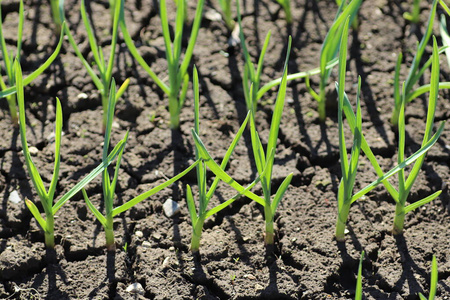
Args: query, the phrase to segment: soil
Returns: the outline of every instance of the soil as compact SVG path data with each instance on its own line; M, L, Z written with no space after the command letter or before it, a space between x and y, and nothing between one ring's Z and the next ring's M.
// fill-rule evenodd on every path
M177 183L115 218L116 252L109 253L105 250L103 229L78 194L58 211L55 230L57 246L53 251L45 250L43 233L23 202L15 203L7 199L17 191L22 199L26 197L38 201L25 167L18 130L11 126L5 101L1 101L0 138L0 299L353 299L360 253L365 250L362 273L364 299L418 299L418 292L428 295L432 255L436 255L438 266L437 299L450 299L450 207L449 184L450 129L447 125L440 139L430 151L408 201L412 203L442 188L440 197L406 216L404 235L391 235L395 204L385 189L378 187L351 207L346 242L339 243L333 238L337 207L336 195L340 178L339 149L335 96L331 93L327 119L323 125L318 121L317 104L307 91L303 81L290 82L279 137L274 174L274 189L290 172L294 173L292 182L280 205L275 220L277 233L274 247L266 247L263 242L264 220L261 206L243 197L205 222L199 257L189 252L191 225L185 199L186 185L197 186L194 171ZM181 130L170 130L168 124L167 99L127 51L124 41L120 39L114 76L119 84L131 77L131 84L118 104L113 135L114 144L130 129L130 134L120 171L116 204L122 203L177 174L194 161L193 140L189 132L193 126L193 101L191 84L181 115ZM364 134L385 171L396 165L397 133L389 124L393 103L393 74L398 53L403 52L402 78L406 77L416 44L422 36L430 5L423 0L420 26L408 24L402 16L412 1L365 0L359 12L360 28L350 31L347 82L346 90L354 104L357 76L362 77L362 107ZM62 158L57 197L66 192L100 162L102 147L100 95L67 42L58 58L47 71L26 88L28 140L39 151L33 158L46 183L50 181L53 168L55 97L62 99L64 113L64 133L61 150ZM196 65L200 74L201 112L200 136L217 161L221 160L246 114L241 79L243 62L239 47L228 44L230 33L221 20L204 18L191 65ZM275 1L242 1L244 31L251 56L256 62L266 34L271 29L272 35L264 65L262 84L281 76L289 34L293 36L293 47L289 64L289 74L318 67L321 44L337 10L335 1L292 0L294 23L286 26L283 12ZM126 2L126 21L139 50L161 79L167 74L157 1L133 0ZM22 63L25 75L31 73L52 53L57 41L50 15L50 7L37 0L27 0ZM419 149L425 125L427 96L409 103L406 110L407 154ZM256 176L248 130L237 147L227 170L242 185L250 183ZM87 1L88 9L102 46L107 54L110 21L107 1ZM68 22L84 54L92 60L79 10L79 1L67 0L66 7ZM5 37L10 49L15 49L18 1L5 0L1 3ZM256 115L258 130L263 141L267 140L276 88L261 98ZM363 157L355 188L362 188L377 178L367 159ZM448 119L450 112L449 92L441 90L435 122ZM87 186L87 193L102 210L100 176ZM181 204L181 212L171 219L164 215L162 205L169 197ZM227 200L234 192L222 184L211 202L211 206ZM441 79L448 82L450 75L446 58L441 56ZM142 284L143 292L132 294L126 290L133 283ZM220 11L217 1L207 1L205 11ZM195 1L189 1L189 15L192 20ZM330 84L331 91L337 76L334 70ZM311 77L312 85L317 89L318 77ZM169 13L175 10L170 0ZM426 72L423 83L430 81Z

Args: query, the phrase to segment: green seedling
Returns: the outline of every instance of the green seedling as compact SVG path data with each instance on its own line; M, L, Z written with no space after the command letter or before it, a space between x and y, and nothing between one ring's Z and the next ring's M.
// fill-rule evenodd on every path
M339 98L339 110L344 111L349 125L354 137L358 136L360 140L354 139L354 145L350 162L346 163L347 158L345 144L341 142L343 138L340 128L340 140L341 164L343 176L338 191L338 218L336 228L336 239L339 241L345 241L345 228L351 204L366 194L379 184L383 183L391 195L397 203L395 223L403 227L404 214L434 199L440 192L434 194L422 200L405 207L405 201L407 196L420 168L426 153L436 142L443 130L445 122L442 122L436 133L430 139L434 116L431 112L435 109L435 103L430 102L430 107L427 123L427 134L424 138L423 146L419 150L407 159L404 159L404 143L402 144L400 152L398 165L386 173L381 170L376 158L367 143L361 130L360 114L355 115L346 95L344 90L345 76L345 71L346 49L347 45L342 42L341 47L339 70L339 82L336 86ZM356 176L357 161L360 155L356 156L355 144L362 149L374 168L379 178L352 196L352 192L354 181L353 176ZM398 192L386 179L398 173L400 177L405 175L403 169L407 166L416 161L406 184L401 185ZM432 77L433 83L437 84L439 73L434 67L434 72ZM400 134L403 141L405 135L403 130ZM404 130L404 116L402 113L403 127ZM348 39L343 35L342 41ZM342 115L340 114L339 122L341 122ZM349 185L345 189L345 184Z
M431 36L438 3L443 7L446 12L450 15L450 11L446 4L441 0L433 0L426 30L419 44L404 85L405 95L405 104L409 103L419 96L430 91L430 85L424 85L414 89L415 86L426 70L428 70L431 64L431 57L423 63L423 58L425 50ZM394 77L394 108L391 119L391 124L398 127L398 121L400 110L402 103L402 98L400 84L400 72L403 55L400 53L397 60ZM439 84L439 89L450 88L450 82L444 82ZM440 48L439 53L443 52L446 48Z
M415 163L407 178L406 179L404 170L401 170L398 174L399 187L398 188L398 193L393 196L396 204L393 232L395 234L401 234L403 231L405 214L429 202L438 197L441 191L436 192L429 196L410 205L406 206L406 201L417 177L424 161L426 155L422 155ZM437 98L438 98L439 84L439 56L437 44L435 37L433 37L432 71L431 76L431 87L428 104L428 108L425 131L422 143L422 148L431 138L433 129ZM406 92L404 87L402 95L402 100L398 123L399 137L398 162L400 165L404 160L405 144L405 117L404 113L406 100Z
M433 255L432 262L431 272L430 291L429 295L428 300L434 300L435 298L437 288L438 276L438 268L435 255ZM427 300L427 298L421 293L419 293L420 300Z
M173 178L138 196L118 207L114 208L115 189L117 184L121 160L122 158L124 148L123 146L118 155L114 173L112 179L108 169L104 169L102 179L103 191L103 195L105 206L105 215L102 214L93 204L89 199L85 189L82 190L85 201L87 205L104 228L106 240L106 246L109 251L114 251L116 247L115 244L113 224L113 218L120 213L125 211L168 186L179 179L186 174L200 162L198 161L192 166ZM107 120L104 142L102 158L105 162L108 158L108 150L110 146L111 133L115 107L118 98L115 91L116 87L114 80L112 80L111 89L109 94ZM128 131L123 139L126 143L128 136Z
M284 68L283 77L276 100L270 128L266 151L264 154L264 149L256 129L254 114L251 114L250 123L250 127L253 153L257 170L260 175L263 194L263 202L265 221L265 243L271 246L274 242L274 228L273 224L276 211L292 179L293 173L290 173L284 180L278 189L272 202L271 199L272 173L274 162L274 155L276 148L280 123L284 106L287 83L287 69L291 45L291 36L289 40Z
M57 109L56 114L55 145L55 151L54 170L48 191L45 187L39 172L33 162L30 153L26 136L26 124L23 86L21 66L16 60L14 70L17 87L17 97L19 109L20 132L23 152L28 172L38 195L45 214L45 218L41 216L40 211L32 201L27 199L25 202L30 211L44 231L45 237L45 243L47 248L53 248L55 244L54 237L54 216L64 203L77 193L87 184L103 171L119 153L123 151L125 140L120 141L107 158L95 169L65 194L54 204L55 194L59 175L60 161L60 150L62 130L62 111L59 99L57 99L56 104Z
M291 24L293 20L292 17L291 9L290 0L276 0L281 6L285 12L286 22L289 24Z
M343 116L345 81L345 77L347 58L347 50L348 28L346 23L342 34L339 58L339 85L337 86L338 94L338 117L339 139L340 160L342 177L339 185L338 194L338 216L336 226L336 231L335 236L338 241L344 240L345 229L350 209L352 195L356 177L361 148L362 122L360 100L361 78L358 78L358 86L356 104L356 125L353 134L353 144L350 157L348 161L347 148L344 133Z
M412 23L419 23L420 19L420 4L421 0L414 0L413 3L411 12L404 12L403 15L404 18Z
M1 87L0 97L6 97L10 113L12 123L16 128L18 125L18 119L16 103L16 96L14 95L16 91L14 71L14 57L20 61L22 44L22 38L24 19L24 14L23 1L21 0L19 7L19 18L17 38L16 54L7 51L5 38L3 32L3 27L2 18L0 18L0 39L2 56L4 63L4 67L7 79L5 83L2 76L0 76L0 89ZM28 84L47 69L57 56L62 45L63 40L63 36L61 33L59 42L54 52L44 64L29 76L23 80L24 86ZM0 8L0 16L1 14L1 6Z
M185 1L177 1L176 23L174 30L174 39L172 40L169 28L167 13L166 0L160 0L160 15L165 45L166 58L168 66L168 70L169 84L164 83L152 70L139 53L131 38L125 23L123 8L121 12L120 25L125 42L130 52L139 64L143 67L158 86L169 98L170 127L173 129L179 128L179 122L181 109L184 104L189 81L188 69L193 53L194 48L198 34L203 12L204 0L199 0L197 6L190 37L189 42L183 57L182 52L182 42L185 14Z
M317 93L311 88L310 83L309 76L306 77L306 86L309 92L318 104L318 108L319 118L321 122L324 122L326 118L326 88L331 74L332 68L327 69L327 65L337 57L342 33L345 27L344 25L347 18L350 18L350 23L356 17L362 0L353 0L346 5L344 0L339 7L334 21L328 32L322 45L320 56L320 71L319 92Z
M50 0L51 12L52 12L53 22L55 26L55 31L59 34L61 33L61 29L62 27L63 21L61 17L61 12L63 9L62 5L60 8L61 3L60 0Z
M114 6L114 13L112 29L112 34L110 52L108 61L105 60L103 50L99 45L96 40L93 29L86 13L85 1L82 0L80 9L83 22L85 27L94 61L97 66L100 76L97 76L90 64L84 57L72 35L67 24L65 22L64 30L72 47L99 91L101 96L103 112L102 127L102 132L105 133L107 120L107 116L109 93L111 85L113 68L115 60L115 54L117 42L119 18L121 10L121 2L118 0ZM124 93L130 81L127 79L120 88L118 92L118 98Z
M357 283L355 293L355 300L362 300L362 265L365 253L366 252L362 251L359 263L357 279Z
M239 35L244 58L245 62L244 71L242 79L244 93L244 97L246 102L247 109L253 113L256 111L258 98L257 97L260 86L260 79L264 62L264 58L270 39L271 34L270 30L267 34L261 51L256 70L253 63L251 62L251 58L246 45L243 30L241 17L239 0L237 0L237 10L239 29Z
M225 23L225 24L230 32L234 29L235 25L235 22L232 16L231 5L231 0L218 0L220 6L222 11L222 16Z
M206 171L206 162L202 162L197 165L198 199L198 210L192 192L191 187L187 184L187 192L186 194L188 207L192 224L191 251L196 254L199 250L201 237L204 223L206 219L222 210L231 204L243 194L251 189L259 181L259 177L243 191L212 209L208 209L208 205L220 181L220 177L216 175L210 189L207 188ZM199 130L199 121L200 117L199 110L199 99L198 76L197 71L194 67L194 127L193 132L194 138L198 138ZM237 144L241 137L250 117L249 113L237 133L226 153L219 168L223 173L231 156ZM200 147L196 142L196 155L197 159L201 159L201 151Z

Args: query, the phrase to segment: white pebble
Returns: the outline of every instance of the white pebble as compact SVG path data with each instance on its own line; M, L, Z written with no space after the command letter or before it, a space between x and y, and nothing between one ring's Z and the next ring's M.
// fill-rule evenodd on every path
M28 148L30 149L29 150L30 154L34 156L38 154L39 151L36 147L32 146Z
M87 99L88 97L89 96L85 93L81 93L77 95L77 98L80 99Z
M137 231L136 230L135 235L137 238L142 238L143 236L143 232L141 231Z
M20 203L22 200L19 195L17 191L15 189L14 192L13 190L9 196L8 200L13 203L16 204Z
M126 288L126 290L127 292L133 294L139 294L143 295L145 292L141 284L139 283L134 283L130 285Z
M177 202L169 198L170 199L167 199L163 205L164 212L166 216L170 218L174 216L175 214L179 213L181 209Z
M143 247L146 248L151 248L151 243L147 241L144 241L142 244Z

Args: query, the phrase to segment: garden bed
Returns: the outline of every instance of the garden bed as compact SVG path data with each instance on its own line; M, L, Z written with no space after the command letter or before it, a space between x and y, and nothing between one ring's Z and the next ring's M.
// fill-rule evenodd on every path
M429 152L409 201L416 201L442 188L441 197L406 216L404 236L391 235L395 204L383 187L377 188L352 206L345 243L335 242L334 235L337 207L336 197L340 176L337 110L332 91L337 76L335 71L330 84L330 102L326 123L319 123L316 102L308 93L303 81L289 82L274 169L274 183L278 186L291 171L295 174L276 215L277 236L274 248L264 247L264 221L261 206L243 197L206 222L199 257L189 252L191 226L185 198L186 184L196 186L194 171L176 184L115 218L115 230L118 246L115 253L107 253L103 228L88 209L80 193L59 209L55 223L56 251L45 251L43 233L23 201L15 203L9 200L16 190L21 198L38 199L25 167L18 130L11 127L6 102L2 101L0 125L0 298L23 299L354 299L359 258L362 250L367 253L363 263L363 291L367 299L418 299L418 292L428 295L432 254L436 255L439 273L437 295L439 299L450 299L450 210L449 181L450 131L448 123L440 139ZM195 160L191 130L193 126L193 94L191 85L181 115L181 130L170 130L168 124L167 99L128 52L124 42L120 39L114 76L119 83L131 77L131 84L118 104L113 135L113 145L130 129L130 135L123 158L117 191L117 202L122 203L179 173ZM39 150L33 158L45 182L52 180L54 144L50 138L54 128L56 95L62 101L64 116L61 171L57 192L60 196L102 161L101 97L69 44L65 42L64 49L51 67L25 90L29 144ZM399 1L364 1L360 10L359 31L350 30L347 88L351 101L355 101L357 75L362 77L363 132L386 172L396 164L397 135L389 122L393 106L393 75L398 53L403 52L407 66L411 63L417 42L423 34L423 26L410 25L401 16L410 6ZM243 62L240 48L228 43L229 33L222 21L204 18L192 62L197 66L200 78L200 137L218 162L222 157L246 115L241 79ZM294 23L288 27L277 2L265 1L243 1L243 26L250 53L256 62L267 31L273 31L262 75L262 84L281 76L289 34L294 38L288 73L318 68L320 48L337 9L334 1L291 1ZM156 1L132 1L126 3L127 24L140 52L162 79L167 75L163 41ZM30 73L50 55L57 43L48 6L33 0L27 1L22 64L25 74ZM236 149L227 172L243 185L250 183L256 175L248 130ZM427 97L422 97L407 105L407 154L419 149L425 126ZM87 3L101 43L109 45L109 14L107 1ZM89 56L88 43L76 1L66 1L68 23L84 54ZM258 130L263 139L267 137L276 93L276 88L261 98L256 115ZM9 44L15 45L18 3L2 0L5 35ZM355 187L363 187L377 178L371 166L366 161L360 167ZM448 120L450 104L448 91L441 91L435 121ZM86 187L92 201L101 208L101 176ZM165 217L162 205L169 197L181 204L181 212L172 218ZM212 201L217 204L233 195L233 190L221 184ZM441 56L441 79L449 82L450 74L445 56ZM133 283L141 283L144 294L131 294L125 290ZM429 5L423 0L421 22L426 24ZM207 2L205 12L219 9L217 2ZM195 1L189 1L189 14L193 16ZM318 86L318 77L311 77L313 86ZM428 83L430 74L426 73L423 80ZM408 74L403 65L402 79Z

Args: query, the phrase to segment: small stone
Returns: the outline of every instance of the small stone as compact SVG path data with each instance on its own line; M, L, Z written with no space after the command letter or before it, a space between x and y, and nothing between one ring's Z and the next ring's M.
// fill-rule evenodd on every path
M210 21L221 21L222 19L222 18L221 14L216 11L217 10L211 9L207 11L206 10L204 17L206 19Z
M77 95L77 98L80 99L88 99L88 95L85 93L81 93Z
M175 251L175 247L174 246L170 246L172 247L169 247L169 251Z
M142 295L146 292L140 283L134 283L130 285L126 288L126 290L127 292L133 294L138 294Z
M170 257L166 257L163 262L162 265L163 268L165 268L169 266Z
M36 147L32 146L30 148L29 146L29 151L31 155L35 156L37 155L39 151Z
M159 241L162 237L160 234L156 233L155 233L151 236L157 241Z
M164 212L166 216L170 218L179 213L181 209L177 202L169 198L170 199L167 199L163 205Z
M21 202L22 200L19 195L17 191L15 190L11 192L8 198L8 201L13 202L11 203L17 204Z
M151 248L151 243L147 241L144 241L142 244L143 247L146 248Z
M136 230L135 235L137 238L142 238L143 236L143 232L141 231L137 231Z
M258 290L263 290L264 289L263 286L262 286L259 284L255 284L255 290L260 291Z
M345 229L344 232L344 234L348 234L350 231L347 229Z
M242 277L252 280L256 280L256 277L254 275L250 274L246 274Z

